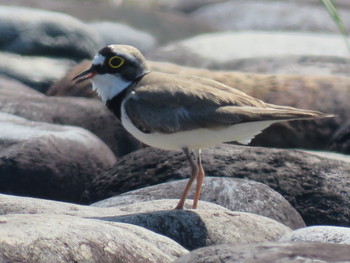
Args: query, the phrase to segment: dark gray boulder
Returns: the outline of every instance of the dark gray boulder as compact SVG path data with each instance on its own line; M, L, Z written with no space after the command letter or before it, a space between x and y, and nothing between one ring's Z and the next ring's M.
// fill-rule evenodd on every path
M109 148L99 139L91 133L81 128L70 126L65 126L31 121L12 115L0 112L0 192L3 193L32 196L44 198L76 202L80 202L80 198L87 184L98 174L102 173L108 169L116 162L116 158Z
M346 154L350 154L350 121L346 121L346 122L339 126L338 130L336 130L331 139L329 143L328 148L329 150Z

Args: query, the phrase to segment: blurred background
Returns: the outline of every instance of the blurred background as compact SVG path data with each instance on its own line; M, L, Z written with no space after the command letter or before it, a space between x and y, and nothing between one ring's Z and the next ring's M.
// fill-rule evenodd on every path
M348 92L349 52L337 26L321 2L317 0L287 0L283 1L263 0L230 1L216 0L145 0L141 1L131 0L102 1L76 0L72 1L36 0L13 0L12 2L0 1L0 58L0 74L19 81L33 89L51 96L65 96L96 97L91 88L91 83L87 82L77 86L70 82L73 76L89 66L89 61L99 49L108 44L128 44L139 48L150 62L152 69L164 72L200 75L218 80L268 102L272 103L312 109L337 114L338 118L313 122L298 122L279 125L266 136L262 134L253 141L253 145L318 149L328 149L348 153L347 138ZM345 25L350 27L350 3L345 0L335 1ZM310 132L304 132L306 125Z

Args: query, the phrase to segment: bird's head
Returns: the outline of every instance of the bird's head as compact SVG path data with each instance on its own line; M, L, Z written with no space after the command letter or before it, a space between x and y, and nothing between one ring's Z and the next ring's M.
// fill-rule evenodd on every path
M131 46L125 45L109 45L109 46L102 48L95 56L89 69L82 72L73 78L74 81L79 82L87 79L91 79L93 84L93 89L96 90L103 101L108 101L117 95L139 78L150 71L145 60L145 59L139 50Z

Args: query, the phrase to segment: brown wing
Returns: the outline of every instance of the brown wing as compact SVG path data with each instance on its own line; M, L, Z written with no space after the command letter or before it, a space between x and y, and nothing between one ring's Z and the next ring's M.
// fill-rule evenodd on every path
M150 73L144 77L140 83L127 98L124 106L129 117L133 124L141 130L145 132L150 132L173 133L179 131L196 129L201 128L217 128L244 122L268 120L283 120L313 118L319 116L321 113L268 104L247 95L237 90L212 80L197 77L156 73Z

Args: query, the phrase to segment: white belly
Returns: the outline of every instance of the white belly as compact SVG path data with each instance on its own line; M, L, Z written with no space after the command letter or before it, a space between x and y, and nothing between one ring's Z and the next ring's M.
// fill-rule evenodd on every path
M233 125L224 128L212 129L202 128L198 129L167 134L157 133L153 133L147 134L142 132L134 126L126 114L123 106L122 105L121 121L126 130L136 138L147 145L168 150L180 150L187 146L190 149L199 149L213 146L225 142L235 141L240 143L247 144L258 134L273 123L282 121L283 120L275 121L265 121L251 122Z

